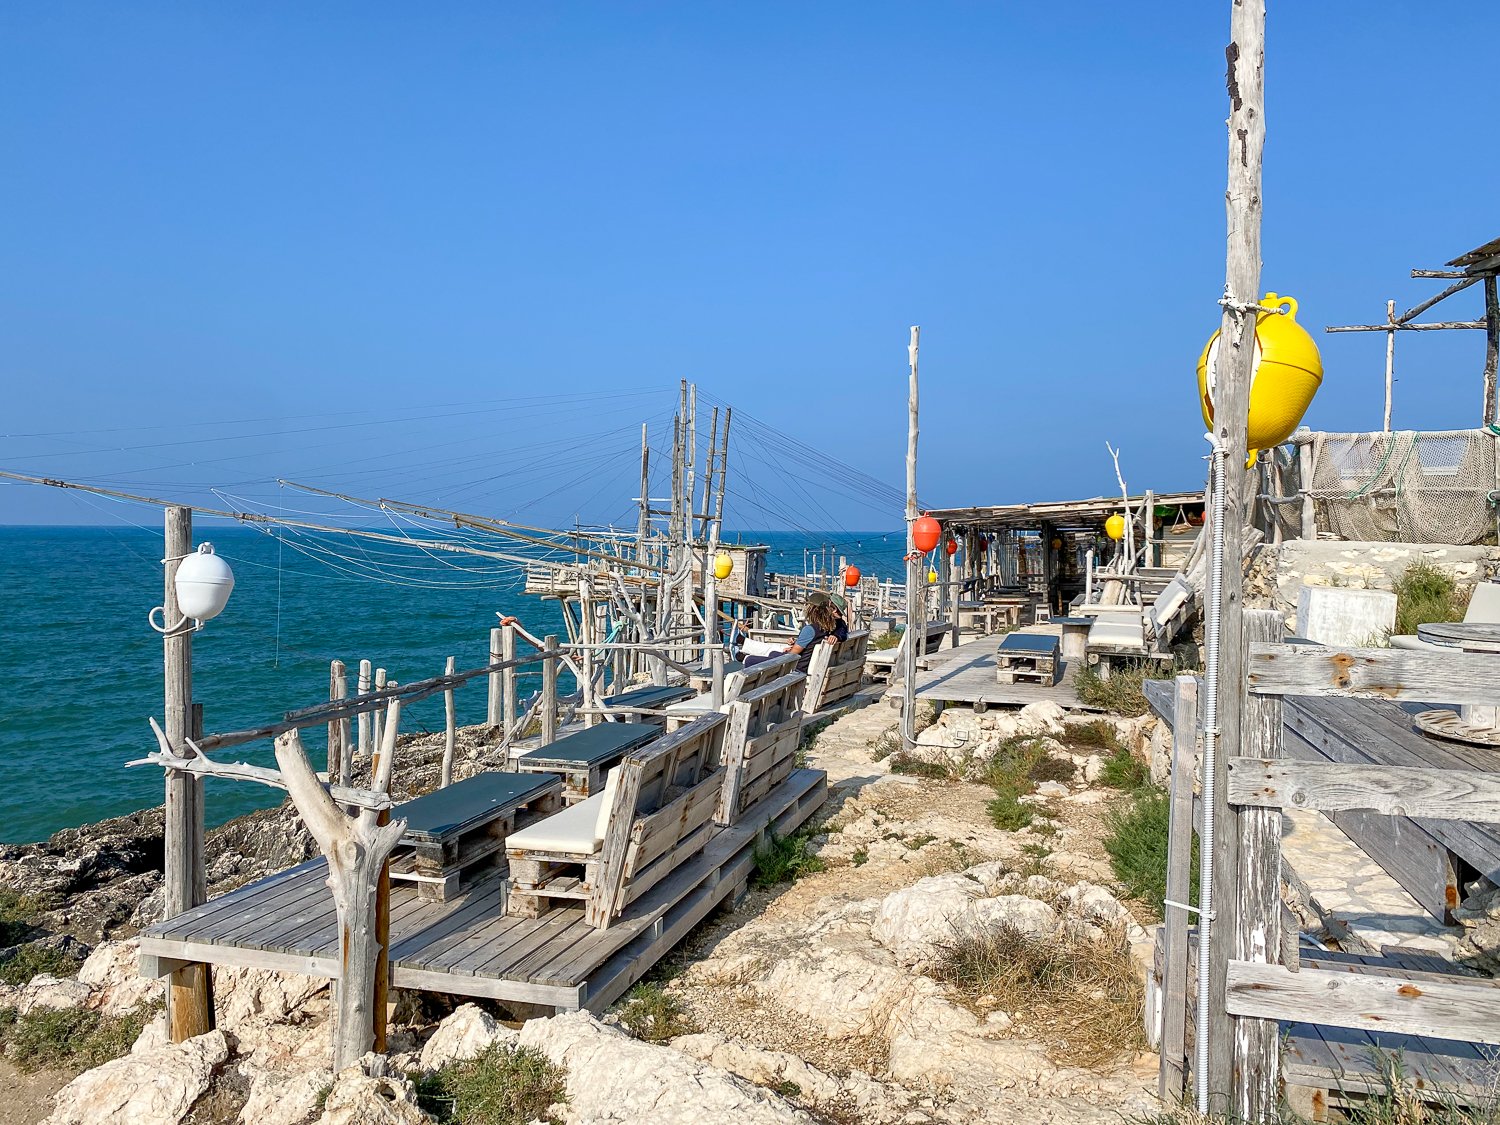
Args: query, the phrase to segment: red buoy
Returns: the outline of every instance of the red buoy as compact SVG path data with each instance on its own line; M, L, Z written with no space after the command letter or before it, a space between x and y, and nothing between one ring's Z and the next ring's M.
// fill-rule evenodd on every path
M851 589L857 586L861 577L861 572L857 566L850 565L845 568L843 579L845 587Z
M941 536L941 526L937 520L927 515L923 515L914 522L912 530L913 544L918 551L924 553L931 551L937 546Z
M947 555L952 556L956 554L958 550L958 545L955 539L951 537L949 537L946 542L946 547L945 547Z

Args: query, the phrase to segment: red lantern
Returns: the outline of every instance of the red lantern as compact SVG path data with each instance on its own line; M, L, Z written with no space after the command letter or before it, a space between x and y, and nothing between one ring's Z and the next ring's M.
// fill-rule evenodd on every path
M946 554L951 557L956 554L958 550L958 545L955 539L951 537L946 540Z
M850 565L845 568L843 578L845 587L851 589L855 588L858 584L861 578L861 572L857 566Z
M941 537L941 526L937 520L927 515L923 515L914 522L912 529L913 544L919 552L926 553L934 549L937 545Z

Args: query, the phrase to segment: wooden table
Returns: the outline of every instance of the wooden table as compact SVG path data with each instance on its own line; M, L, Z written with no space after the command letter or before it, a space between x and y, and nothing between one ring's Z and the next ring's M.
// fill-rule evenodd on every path
M1500 747L1500 706L1462 705L1457 714L1447 709L1423 711L1415 717L1416 726L1426 734L1482 746ZM1472 653L1500 655L1500 625L1491 623L1445 622L1418 624L1417 635L1421 641Z
M416 881L420 898L445 902L458 893L463 872L486 860L504 864L503 840L513 831L562 808L563 777L555 773L514 773L494 771L480 774L396 806L392 817L407 819L407 827L391 866L391 878Z
M604 698L601 702L604 715L608 721L636 723L647 722L659 725L665 721L659 710L668 705L691 697L696 694L690 686L684 684L663 686L649 685Z
M549 745L537 748L514 759L515 768L523 772L561 775L564 780L562 799L569 805L579 802L600 791L607 771L618 763L631 751L653 740L661 733L653 723L605 723L564 737Z

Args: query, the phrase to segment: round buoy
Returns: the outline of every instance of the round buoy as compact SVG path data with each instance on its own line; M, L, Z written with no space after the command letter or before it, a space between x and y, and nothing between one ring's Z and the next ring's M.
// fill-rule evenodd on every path
M948 556L954 556L957 552L959 548L956 539L949 537L946 542L945 549Z
M713 573L717 579L725 579L733 572L733 557L727 553L719 553L714 559Z
M1111 540L1118 541L1124 538L1126 525L1124 517L1117 513L1107 518L1105 525L1105 533Z
M1292 298L1269 292L1260 304L1273 310L1288 306L1288 312L1257 313L1247 429L1248 462L1253 465L1260 450L1272 448L1287 440L1297 428L1322 381L1323 371L1319 351L1312 337L1296 322L1297 302ZM1201 412L1208 429L1214 429L1214 394L1216 389L1219 333L1215 331L1200 355L1197 368Z
M1051 547L1055 550L1060 550L1063 546L1063 539L1054 537L1051 542Z
M856 566L850 565L845 568L843 579L845 587L850 589L854 588L858 585L861 578L861 570Z
M219 615L225 606L234 586L234 576L228 564L215 554L211 544L205 543L194 553L182 559L175 574L174 585L179 610L184 617L207 621Z
M924 514L913 523L912 530L913 544L918 551L924 554L934 549L937 545L941 536L941 527L938 521L930 516Z

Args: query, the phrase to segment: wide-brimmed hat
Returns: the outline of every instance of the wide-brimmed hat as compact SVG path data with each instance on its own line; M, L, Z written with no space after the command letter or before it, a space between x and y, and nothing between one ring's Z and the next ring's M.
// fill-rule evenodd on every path
M807 597L805 604L809 607L820 604L828 604L833 600L828 593L820 591L812 591Z
M842 614L847 612L848 601L843 595L836 593L828 595L834 607Z

